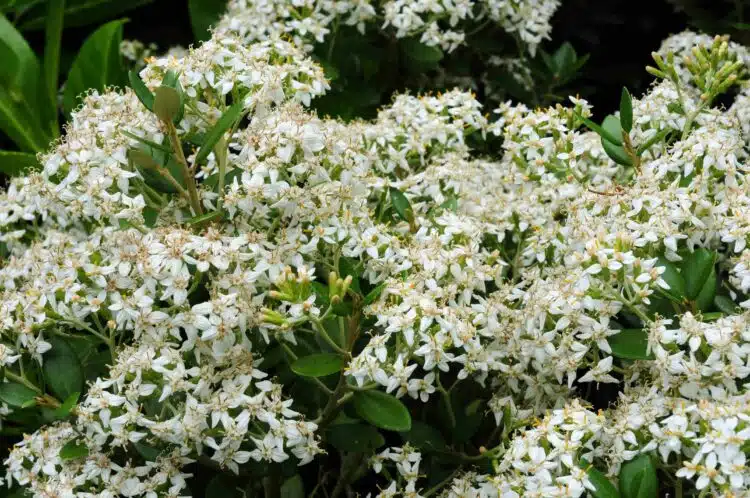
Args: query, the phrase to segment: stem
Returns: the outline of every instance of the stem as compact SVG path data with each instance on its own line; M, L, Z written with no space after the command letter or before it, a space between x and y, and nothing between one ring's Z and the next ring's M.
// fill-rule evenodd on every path
M694 112L689 115L687 119L682 133L681 140L685 140L692 126L695 119L705 108L707 104L706 102L702 102Z
M217 202L217 211L221 211L223 200L225 183L225 179L227 163L227 146L224 138L221 138L214 148L214 150L218 164L218 192L219 196Z
M455 416L450 398L450 394L446 391L442 384L439 376L440 375L436 376L438 386L438 390L443 396L444 403L448 412L451 426L453 429L457 425Z
M459 466L448 476L444 479L428 490L421 495L425 498L428 498L442 489L445 485L449 483L459 471L462 468Z
M6 369L5 373L5 377L15 382L22 384L32 390L39 394L43 394L40 388L39 388L24 377L18 375Z
M335 351L344 356L350 358L351 356L349 352L341 348L328 334L321 322L317 319L313 319L312 322L315 329L318 333L328 345L332 347Z
M176 154L177 158L183 169L183 175L187 188L188 197L192 208L196 215L202 215L203 213L198 195L194 176L191 172L184 154L175 126L171 121L165 122L172 147ZM168 178L174 178L169 173ZM180 183L175 180L175 183Z

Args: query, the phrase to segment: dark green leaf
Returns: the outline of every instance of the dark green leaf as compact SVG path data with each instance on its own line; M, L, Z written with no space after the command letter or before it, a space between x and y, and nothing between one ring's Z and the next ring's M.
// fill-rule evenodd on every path
M46 25L45 38L44 59L43 66L47 100L46 104L47 110L46 114L49 122L50 130L53 136L56 136L58 132L57 111L57 101L60 52L65 4L65 0L47 0L48 7Z
M21 407L34 400L38 393L31 389L21 384L13 382L8 382L4 383L0 383L0 401L14 407Z
M83 442L74 439L65 444L60 450L59 455L60 459L64 461L67 460L75 459L87 456L90 452Z
M45 355L43 365L43 370L45 381L50 390L60 399L66 399L75 393L83 391L84 376L80 361L72 347L64 340L58 337L52 337L47 340L52 346L51 350Z
M587 472L589 480L596 489L591 492L594 498L619 498L620 494L615 486L608 480L604 474L592 466Z
M200 163L204 162L212 151L214 147L228 130L233 127L240 118L243 112L243 106L242 102L237 102L225 111L217 122L206 135L205 140L198 152L196 156L195 162Z
M154 95L148 88L139 76L135 71L130 71L128 75L129 82L131 87L143 105L149 110L153 111L154 99Z
M620 108L620 122L623 130L628 133L631 131L633 123L633 118L632 99L626 87L623 87L621 95Z
M557 49L554 55L555 71L556 74L563 74L565 70L573 65L578 57L573 47L569 42L565 42Z
M410 59L428 65L433 65L440 61L443 57L443 53L439 48L425 45L416 38L407 38L402 41L404 51Z
M199 41L204 41L210 38L210 33L209 28L217 22L226 9L226 0L189 0L188 7L192 29L195 39Z
M328 353L321 353L298 358L291 366L292 371L301 376L308 377L321 377L333 374L339 372L343 368L344 364L342 357L336 354Z
M641 455L621 466L619 477L619 482L620 492L623 498L658 498L658 480L656 470L651 461L648 455Z
M296 473L295 475L286 480L281 486L280 491L280 498L305 498L304 484L300 475Z
M661 276L664 281L668 284L670 288L664 291L680 303L686 298L686 287L684 279L678 271L675 265L662 257L659 257L656 266L661 266L665 267L665 271Z
M85 40L68 73L63 99L63 107L68 114L80 103L80 95L90 89L102 90L111 85L123 85L125 78L120 52L120 48L125 20L116 20L103 25Z
M375 427L359 423L347 423L343 424L332 425L328 431L327 441L336 448L341 451L357 453L366 453L371 452L376 449L385 444L385 440Z
M223 213L220 211L211 211L213 212L206 213L202 215L196 216L186 221L186 224L197 224L209 221L216 219L220 219L223 217Z
M359 275L361 274L360 261L355 259L344 257L339 258L339 270L341 278L345 278L348 276L352 276L352 282L350 285L350 289L361 295L361 289L359 279Z
M161 453L160 449L150 446L140 441L133 444L137 452L147 461L155 461Z
M4 16L0 14L0 87L0 129L24 151L37 152L45 150L51 137L44 130L50 129L41 118L45 113L42 103L46 103L48 99L40 100L46 95L40 64L34 53L24 38Z
M741 312L741 308L730 298L728 296L720 295L716 295L714 298L714 305L721 311L725 314L730 315L738 314Z
M715 269L712 266L711 271L702 288L695 300L697 308L702 311L706 311L709 310L714 301L714 298L716 294L716 290L717 278Z
M430 425L415 419L412 423L411 431L401 433L402 438L411 445L422 450L444 450L447 446L445 440L442 435L437 429Z
M401 219L408 222L412 222L414 215L410 203L405 195L399 190L391 186L389 190L392 204L394 209Z
M680 271L685 283L685 294L690 299L695 299L702 290L714 267L714 253L703 248L696 248L693 252L688 255L680 265Z
M78 27L98 23L113 18L122 13L153 1L154 0L67 0L65 7L65 27ZM40 29L44 27L47 13L45 3L43 0L23 15L20 29L23 31Z
M649 360L654 359L653 354L647 353L648 345L648 332L644 329L621 329L618 333L607 338L609 344L612 351L612 355L620 358L632 360Z
M219 473L210 481L206 487L205 494L204 493L205 498L230 498L238 496L235 479L228 475Z
M174 88L162 85L154 90L153 111L160 120L164 122L169 122L173 121L181 114L183 103L179 92Z
M375 390L369 390L367 391L355 392L353 399L355 409L362 418L374 425L383 429L403 432L411 429L411 417L407 408L400 400L389 394Z
M0 172L1 172L8 176L18 176L32 170L37 170L41 168L35 154L23 152L9 151L4 151L0 150Z

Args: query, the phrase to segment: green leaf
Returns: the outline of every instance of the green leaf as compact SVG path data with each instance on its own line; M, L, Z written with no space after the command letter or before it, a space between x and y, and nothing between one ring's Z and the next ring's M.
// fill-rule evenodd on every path
M439 430L428 424L417 420L413 420L411 429L407 432L402 432L401 435L404 441L417 448L423 450L431 450L435 451L444 450L447 448L446 442Z
M184 222L189 225L198 224L216 219L221 219L224 213L220 211L211 211L213 212L206 213L202 215L196 216Z
M659 490L657 473L648 455L640 455L622 466L619 476L619 482L620 492L623 498L658 498L658 488Z
M644 329L622 329L616 334L608 337L607 340L612 351L612 355L621 358L631 360L650 360L654 359L653 354L647 353L648 345L648 332Z
M48 0L48 7L46 25L45 38L44 59L43 66L47 100L47 111L51 133L55 137L58 133L58 122L57 101L60 53L64 13L65 4L65 0Z
M685 290L686 296L690 299L695 299L702 290L714 267L715 256L714 253L703 248L696 248L693 252L688 255L680 265L681 274L685 282Z
M619 498L620 494L615 486L608 480L604 474L592 466L587 472L589 480L596 490L590 491L594 498Z
M238 496L235 479L228 475L219 473L210 481L206 487L204 496L207 498L230 498Z
M631 131L633 123L633 119L632 98L626 87L623 87L621 95L620 108L620 122L623 130L628 133Z
M109 85L123 85L125 78L120 52L120 48L125 20L115 20L102 26L85 40L74 61L68 73L63 99L63 107L68 115L80 102L80 95L90 89L102 91Z
M686 287L684 279L679 272L674 264L662 257L659 257L656 266L660 266L665 268L664 272L661 276L664 281L668 284L670 288L663 291L679 302L682 302L686 296Z
M36 170L40 169L40 165L35 154L25 152L7 151L0 150L0 172L1 172L8 176L19 176L31 170Z
M741 309L732 299L727 296L721 295L716 295L714 298L714 304L719 310L728 315L732 315L741 313Z
M38 394L37 392L21 384L13 382L0 383L0 401L14 407L21 407L34 400Z
M622 146L616 145L606 140L602 139L601 143L604 150L607 155L614 161L618 164L625 166L632 166L633 162L631 157L627 154Z
M606 137L602 137L613 144L621 146L623 144L622 135L623 128L620 121L616 116L612 115L607 115L602 124L602 129L606 131L608 136ZM615 137L615 140L611 139Z
M80 392L74 392L67 397L61 406L54 410L54 416L59 419L65 418L70 415L71 412L76 405L78 401L80 396Z
M369 305L376 301L380 296L382 292L385 288L387 284L386 282L383 282L369 292L365 297L364 301L364 305Z
M167 178L164 177L160 171L160 153L151 149L142 149L132 148L128 150L128 158L138 169L147 185L162 193L175 193L179 192L175 185ZM170 156L164 169L184 187L184 180L182 171L182 167L174 158Z
M699 310L704 311L709 310L714 301L714 299L716 292L717 277L715 269L712 267L709 275L705 282L703 287L695 300L696 305Z
M59 455L60 459L64 461L67 460L75 459L87 456L90 452L83 442L73 439L64 445L60 450Z
M567 68L572 67L578 57L572 45L568 42L564 42L556 51L553 57L555 68L555 74L563 74Z
M152 111L154 103L154 95L148 88L136 72L131 70L128 74L129 83L134 92L141 102L148 110Z
M162 451L159 449L146 444L140 441L133 443L133 444L137 452L147 461L155 461L161 453Z
M49 352L45 354L44 358L43 367L44 379L49 389L60 399L66 399L75 393L82 392L84 385L84 373L80 362L73 348L64 340L58 337L52 337L47 340L52 346Z
M291 366L292 371L301 376L308 377L321 377L340 372L344 365L344 361L340 355L329 353L320 353L298 358Z
M598 134L603 139L602 142L608 141L613 144L618 144L618 139L609 132L597 124L587 118L584 117L579 114L576 114L577 118L586 126L590 129Z
M336 448L341 451L356 453L367 453L371 452L385 444L385 440L375 427L359 423L343 423L345 424L332 425L328 431L326 440Z
M152 2L154 0L67 0L65 7L65 27L79 27L102 22L113 18L126 11ZM20 28L23 31L40 29L44 27L47 13L46 2L42 1L30 9L22 17Z
M239 120L243 112L243 107L242 102L237 102L225 111L217 122L206 134L204 143L199 150L196 156L195 162L200 163L204 162L212 151L214 147L228 130Z
M305 498L304 484L300 475L296 473L295 475L286 480L281 486L280 491L280 498Z
M339 270L341 278L345 278L348 276L352 276L352 282L349 287L358 294L362 294L359 280L359 276L361 272L361 265L360 260L346 257L341 257L339 260Z
M402 432L411 430L411 417L407 408L400 400L389 394L375 390L355 392L353 399L354 406L358 414L364 419L374 425L383 429Z
M163 122L169 122L173 121L182 113L183 105L182 98L178 90L171 87L162 85L155 90L153 104L153 113Z
M407 38L402 41L402 44L404 51L410 59L428 65L436 65L443 57L443 53L439 48L426 45L415 38Z
M394 209L401 219L405 221L410 222L414 219L413 210L406 196L399 190L391 186L389 190L392 206L393 204Z
M41 67L34 53L24 38L6 18L0 14L0 83L0 129L24 151L37 152L45 150L51 137L44 131L50 129L42 119L43 113L41 105L45 90L43 83Z
M226 0L189 0L188 7L192 29L195 39L199 41L204 41L210 39L210 33L209 29L219 20L226 9Z

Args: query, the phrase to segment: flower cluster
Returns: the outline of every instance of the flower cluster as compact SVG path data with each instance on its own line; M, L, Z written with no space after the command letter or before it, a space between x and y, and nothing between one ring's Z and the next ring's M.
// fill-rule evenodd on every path
M0 398L18 411L35 410L53 420L16 445L6 463L11 481L39 496L187 496L189 463L240 474L253 463L309 465L337 447L330 427L356 426L375 448L385 443L375 428L407 432L412 423L407 406L433 424L440 405L448 428L466 427L457 417L474 417L495 427L472 456L440 442L441 451L458 458L457 477L445 480L444 496L583 496L638 462L715 497L750 490L745 464L749 414L745 387L750 341L746 293L750 285L750 227L746 138L739 120L750 112L745 92L726 110L710 105L716 96L744 78L744 61L726 40L681 36L697 45L684 77L670 56L657 59L659 83L604 122L618 125L615 145L582 127L593 116L590 104L579 99L545 110L504 103L490 124L474 94L457 90L435 95L399 95L372 120L347 123L317 117L305 107L329 87L322 70L294 43L272 40L246 45L256 34L227 35L226 25L326 35L316 23L285 25L286 14L321 12L326 24L337 18L357 24L372 16L367 3L233 3L233 9L259 8L270 21L249 23L232 9L209 41L183 55L150 59L135 90L89 94L74 115L67 134L43 159L44 171L13 180L0 198L0 237L9 255L0 268L0 365L5 369ZM424 491L425 452L438 446L389 448L370 459L374 470L392 478L383 464L396 463L397 476L380 489L380 496L417 496ZM78 398L60 415L71 393L48 375L65 351L80 342L86 345L70 364L87 371L98 362ZM526 18L524 2L487 2L485 15L512 23ZM490 136L503 137L496 158L479 156L471 146ZM388 2L394 20L420 5L426 13L440 3ZM597 385L612 384L620 395L594 412ZM354 465L339 476L338 493L364 471ZM456 396L480 391L468 407L453 407ZM469 1L464 15L479 15Z
M339 24L356 27L363 34L370 24L380 24L379 29L391 30L397 38L416 37L427 46L435 46L450 52L463 43L466 35L462 25L470 21L475 23L492 22L522 41L532 56L541 42L548 37L551 31L550 20L559 5L559 0L530 1L526 0L432 0L420 1L390 0L379 5L369 0L323 1L305 0L291 3L277 0L232 0L225 15L215 28L218 33L232 33L249 42L264 40L270 37L290 36L297 45L312 50L312 43L321 43L338 29Z

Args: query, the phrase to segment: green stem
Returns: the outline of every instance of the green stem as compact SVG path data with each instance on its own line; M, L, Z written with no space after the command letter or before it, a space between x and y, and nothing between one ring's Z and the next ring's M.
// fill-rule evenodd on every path
M445 406L448 412L450 423L452 428L455 428L457 424L454 412L452 407L452 403L450 399L450 394L446 391L441 382L439 375L436 376L438 387L438 391L442 394Z
M324 341L333 349L340 354L346 357L351 357L350 353L343 349L330 337L319 319L313 319L312 322L315 329Z
M25 386L39 394L43 394L40 388L39 388L24 377L18 375L6 369L4 376L7 378L17 383L23 384Z
M177 134L177 131L172 121L165 122L172 147L177 157L177 161L182 167L184 180L187 186L187 194L190 204L196 216L204 214L201 207L194 175L193 175L185 157L180 140ZM180 184L167 172L167 178L172 179L178 185ZM185 190L180 187L179 190Z

